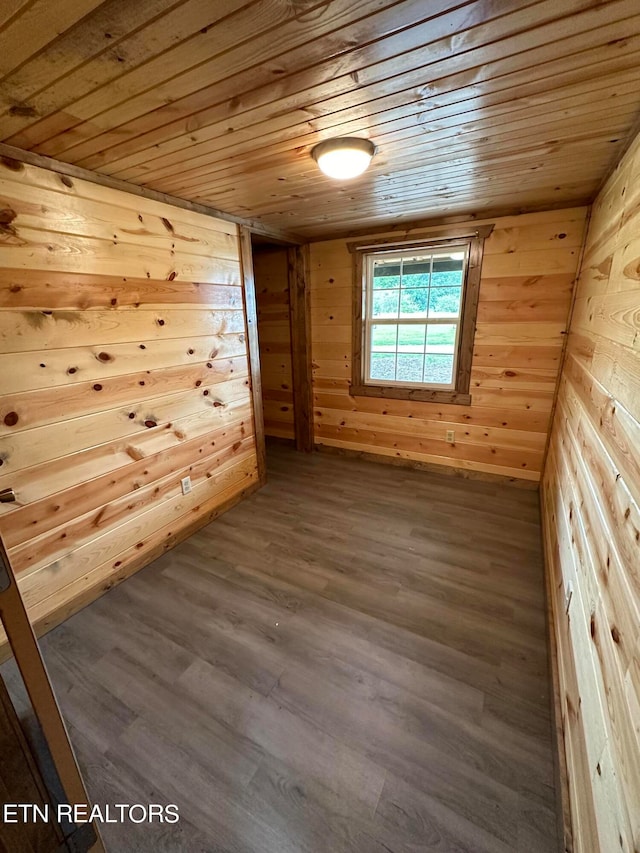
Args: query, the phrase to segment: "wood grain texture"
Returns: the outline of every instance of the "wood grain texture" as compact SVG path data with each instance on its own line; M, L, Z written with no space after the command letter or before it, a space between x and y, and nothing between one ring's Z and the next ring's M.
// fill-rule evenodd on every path
M32 803L41 809L45 806L51 808L47 792L22 730L20 720L4 683L0 677L0 751L2 755L2 762L0 766L0 793L3 803ZM63 836L55 822L13 823L2 820L0 824L0 850L18 853L53 853L59 849L62 842Z
M258 480L243 281L236 225L126 194L24 165L17 171L0 165L0 192L5 214L0 236L0 484L16 489L17 503L0 507L0 529L6 541L31 618L41 631L143 564L196 523L205 521ZM181 495L180 478L191 476L192 494Z
M447 0L330 0L222 0L213 7L205 0L149 0L131 5L118 0L60 0L54 26L45 0L10 0L0 16L0 139L11 145L228 212L266 230L284 230L315 237L435 215L494 216L489 211L539 210L588 203L623 149L637 119L640 76L640 18L636 0L508 0L468 0L457 5ZM372 138L379 150L368 172L354 181L336 184L322 175L309 155L314 144L344 134Z
M3 582L0 594L0 620L13 656L20 685L26 693L29 710L34 717L29 726L34 737L31 743L31 753L47 785L48 798L54 803L65 802L69 804L91 806L74 751L69 739L67 728L55 695L12 565L0 535L0 561L3 571ZM68 843L61 846L73 847L80 838L76 837L76 831L85 841L84 848L91 853L105 853L97 821L93 820L85 833L81 827L82 821L67 821L67 826L61 821L56 821L55 812L51 822L62 830ZM43 853L52 853L52 847L44 846ZM37 748L41 740L42 749Z
M301 454L281 443L268 449L269 485L43 638L43 650L93 799L98 802L177 802L182 817L177 827L105 824L106 848L147 853L207 850L253 853L427 853L556 853L556 847L543 586L537 494L520 489L318 454ZM1 671L13 687L9 665Z
M261 365L258 331L258 313L251 234L247 227L238 226L238 237L240 250L241 272L243 284L244 318L251 377L249 382L251 395L252 414L255 438L256 466L258 481L262 486L266 481L266 457L263 407L262 402L262 388Z
M354 351L352 324L352 257L344 240L311 243L312 350L314 374L315 441L321 444L395 457L538 481L580 247L586 209L574 209L507 217L495 221L495 229L486 240L479 295L478 314L471 369L471 406L376 397L349 396ZM455 429L455 445L445 442L447 429ZM400 239L405 232L393 231L393 240Z
M288 250L283 247L254 245L254 267L256 282L256 290L264 414L266 435L289 439L295 439L295 424L289 279L288 266Z
M579 280L543 484L543 516L547 563L553 594L553 617L558 650L561 708L575 853L616 850L640 850L640 575L640 242L640 137L612 174L594 204ZM573 590L567 613L568 590Z
M311 311L309 253L309 245L290 248L287 253L288 262L291 342L294 416L296 447L301 452L312 452L314 445L311 334Z

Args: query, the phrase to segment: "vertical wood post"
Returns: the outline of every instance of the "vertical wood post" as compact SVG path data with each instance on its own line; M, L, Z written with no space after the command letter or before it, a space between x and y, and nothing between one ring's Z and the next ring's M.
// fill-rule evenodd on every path
M299 451L312 452L314 443L311 350L309 276L309 246L294 246L287 250L292 358L292 373L296 447Z
M46 740L53 762L69 804L90 804L73 749L32 627L28 616L3 542L0 536L0 617L33 708ZM91 849L92 853L103 853L104 849L95 821L93 824L96 839Z
M264 423L259 345L257 309L251 238L251 232L249 228L242 226L238 226L238 233L240 252L241 273L243 286L244 305L252 397L259 482L263 485L266 481L266 457Z

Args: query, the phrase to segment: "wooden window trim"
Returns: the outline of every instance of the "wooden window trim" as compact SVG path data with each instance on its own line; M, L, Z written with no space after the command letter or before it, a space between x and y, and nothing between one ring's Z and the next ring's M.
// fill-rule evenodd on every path
M353 255L353 312L352 335L352 373L350 395L465 405L471 405L470 384L483 254L485 240L493 230L493 223L470 229L457 229L453 227L427 233L408 236L404 240L380 238L348 243L347 247ZM454 244L462 240L469 240L469 256L464 287L464 299L461 314L460 339L455 388L442 390L420 387L415 388L367 384L363 382L363 338L365 325L363 321L363 257L371 251L421 248L436 243L440 245Z

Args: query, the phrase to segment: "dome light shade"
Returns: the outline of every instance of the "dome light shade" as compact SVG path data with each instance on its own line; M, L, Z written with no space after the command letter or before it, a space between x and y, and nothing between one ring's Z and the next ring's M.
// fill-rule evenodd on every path
M312 149L311 154L323 173L334 179L350 179L362 174L368 166L375 152L375 145L368 139L349 137L342 137L328 140L320 143Z

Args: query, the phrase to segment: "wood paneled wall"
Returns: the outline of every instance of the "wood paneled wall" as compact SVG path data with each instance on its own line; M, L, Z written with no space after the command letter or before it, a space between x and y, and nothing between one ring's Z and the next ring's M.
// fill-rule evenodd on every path
M292 352L287 248L254 245L254 270L258 311L258 321L265 430L266 435L290 439L295 439L292 361Z
M14 487L18 503L0 505L0 524L30 616L39 630L45 630L217 514L258 480L237 225L12 161L2 161L0 171L0 488ZM183 497L180 479L190 475L193 491Z
M577 292L543 485L543 518L547 563L551 578L553 615L558 651L561 714L564 733L575 853L640 850L640 136L618 167L594 203Z
M351 367L352 258L344 241L336 240L311 244L312 343L315 402L315 439L318 444L535 481L539 480L571 296L583 236L586 208L578 208L500 218L485 246L471 382L472 406L464 406L348 396ZM455 430L455 446L445 441L447 429ZM394 240L412 231L395 231Z

